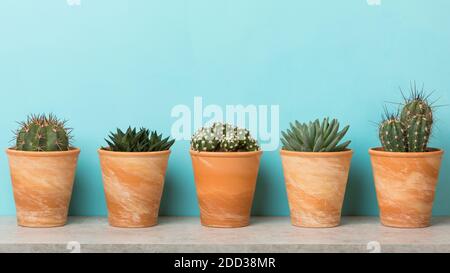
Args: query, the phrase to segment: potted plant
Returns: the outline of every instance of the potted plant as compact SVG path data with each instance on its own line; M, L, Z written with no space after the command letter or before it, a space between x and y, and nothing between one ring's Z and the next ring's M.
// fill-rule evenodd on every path
M290 128L282 133L282 145L281 156L290 209L291 221L293 225L303 227L333 227L339 225L341 216L341 211L347 183L352 154L352 150L347 148L351 141L340 142L349 129L348 125L339 132L339 123L335 118L329 123L329 118L325 118L321 124L318 119L313 122L303 123L296 121L290 124Z
M253 139L248 130L236 127L229 124L215 123L211 126L202 128L192 137L190 154L192 161L198 199L200 207L201 221L202 225L212 227L243 227L249 224L250 215L259 167L260 159L262 153L255 139Z
M40 114L29 116L26 121L21 122L15 136L15 146L6 150L8 158L16 208L18 225L28 227L53 227L65 225L67 221L68 210L72 192L78 156L81 151L77 148L70 147L71 129L65 127L66 122L60 120L53 115Z
M411 88L411 93L409 97L404 96L404 102L400 105L399 114L392 114L386 113L386 116L379 125L379 137L382 147L369 149L372 166L380 214L381 223L386 226L405 228L413 228L426 227L430 225L433 202L443 154L443 149L429 148L428 143L432 132L433 120L433 108L428 101L428 96L423 89L419 91L414 84Z
M143 128L139 130L130 127L124 132L118 128L116 133L110 133L109 139L105 139L108 145L98 150L101 166L104 188L108 211L108 219L111 226L120 227L140 228L153 226L157 224L160 204L168 161L170 153L170 147L174 144L175 140L169 140L169 137L164 138L155 131L151 132L149 129Z

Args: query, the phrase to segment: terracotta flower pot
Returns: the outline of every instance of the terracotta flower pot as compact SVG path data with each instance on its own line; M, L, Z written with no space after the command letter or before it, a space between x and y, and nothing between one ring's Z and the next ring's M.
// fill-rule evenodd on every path
M202 225L213 227L241 227L249 225L250 215L256 184L262 151L248 152L199 152L190 150L193 167L197 193L200 209Z
M426 227L430 225L433 203L441 162L443 151L438 149L432 149L428 152L386 152L379 148L369 149L373 171L380 214L381 222L384 226L407 228L413 228Z
M153 226L157 224L161 198L170 151L150 152L115 152L103 150L98 150L101 165L104 188L108 211L108 219L111 226L120 227L140 228Z
M71 197L78 156L81 150L73 149L68 151L54 152L36 152L20 151L12 149L7 149L6 152L8 156L16 209L18 225L28 227L50 227L63 226L67 221L68 210Z
M280 150L287 191L291 217L291 221L293 225L303 227L334 227L340 225L341 213L348 177L353 150L348 150L340 152L297 152Z

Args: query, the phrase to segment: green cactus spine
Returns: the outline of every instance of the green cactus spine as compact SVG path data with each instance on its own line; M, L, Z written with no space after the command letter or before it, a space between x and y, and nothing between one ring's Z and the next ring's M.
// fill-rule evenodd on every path
M65 121L58 120L53 114L47 115L43 114L41 115L33 115L29 116L26 122L20 123L21 125L16 134L16 150L27 151L35 151L39 152L44 151L66 151L70 149L70 132L71 130L65 127Z

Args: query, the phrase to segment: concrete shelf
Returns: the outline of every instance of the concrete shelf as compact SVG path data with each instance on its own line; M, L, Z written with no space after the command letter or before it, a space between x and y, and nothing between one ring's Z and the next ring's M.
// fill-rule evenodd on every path
M198 217L160 217L160 224L154 227L142 229L127 229L110 227L105 217L70 217L68 225L63 227L42 229L17 227L15 217L0 217L0 252L72 252L68 249L79 250L83 252L251 252L255 253L274 252L411 252L450 252L450 217L435 217L431 227L420 229L402 229L390 228L382 226L376 217L344 217L340 227L325 229L308 229L291 226L288 217L253 217L251 225L245 228L229 229L206 228L201 226Z

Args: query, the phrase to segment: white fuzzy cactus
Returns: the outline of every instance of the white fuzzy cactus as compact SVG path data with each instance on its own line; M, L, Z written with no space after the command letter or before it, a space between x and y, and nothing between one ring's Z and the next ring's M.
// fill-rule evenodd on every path
M216 122L212 126L199 129L193 136L191 142L191 149L196 151L213 152L237 152L258 151L260 148L255 139L251 136L249 131L246 129L239 128L230 124L225 124Z

